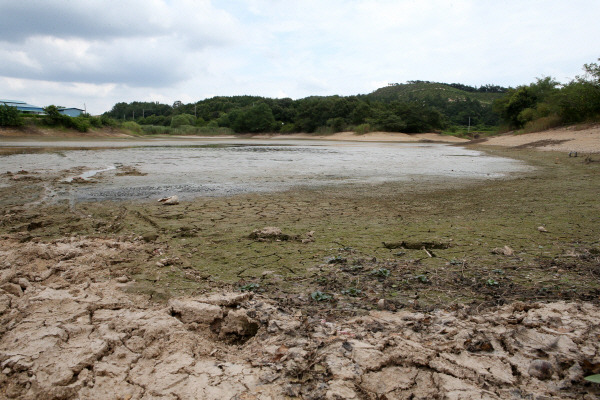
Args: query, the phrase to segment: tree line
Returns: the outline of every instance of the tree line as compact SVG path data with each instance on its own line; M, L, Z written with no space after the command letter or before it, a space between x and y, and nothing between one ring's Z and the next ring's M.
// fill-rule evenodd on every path
M250 133L273 132L285 133L303 132L331 133L349 130L359 133L378 131L413 133L448 130L456 132L456 127L492 128L523 129L530 131L546 129L561 125L600 120L600 67L596 62L583 65L584 74L563 85L551 77L539 78L533 83L512 88L490 85L475 87L456 83L448 84L424 81L410 81L405 84L394 84L365 95L347 96L313 96L296 100L288 98L277 99L255 96L219 96L187 104L177 101L171 105L152 102L119 102L100 117L85 115L73 118L59 114L55 106L46 107L44 116L27 116L19 114L14 107L0 106L0 126L20 126L25 117L40 125L65 127L86 131L90 128L105 126L119 126L142 133L171 133L174 128L179 133Z
M494 102L493 109L502 119L509 128L516 129L523 128L528 131L538 131L569 124L600 121L600 67L597 62L583 65L584 74L576 77L566 84L562 84L551 77L543 77L528 85L522 85L508 90L506 95Z
M352 96L313 96L297 100L287 98L277 99L254 96L220 96L188 104L177 102L172 105L149 102L118 103L104 115L116 119L133 121L141 125L164 126L174 128L189 126L216 128L226 128L238 133L278 132L282 133L307 132L333 133L348 130L354 130L362 133L374 130L392 132L418 133L440 130L452 125L467 125L469 116L473 124L495 125L498 119L489 106L477 100L468 98L458 101L451 102L440 96L433 96L429 98L385 101L366 95Z

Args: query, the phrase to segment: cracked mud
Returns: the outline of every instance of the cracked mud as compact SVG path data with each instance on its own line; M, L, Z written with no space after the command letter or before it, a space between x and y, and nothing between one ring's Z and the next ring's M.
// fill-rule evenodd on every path
M597 398L598 388L581 382L583 377L599 367L600 310L596 305L560 302L549 304L527 304L518 302L473 315L465 307L429 313L375 311L360 317L330 321L309 316L300 308L283 308L267 298L249 293L229 293L173 298L166 304L149 302L147 297L124 292L130 283L127 275L109 276L104 264L107 257L145 251L143 242L77 237L46 243L23 243L7 237L1 240L0 316L2 320L0 347L0 397L30 399L276 399L288 397L342 399L466 398L471 399L531 398Z

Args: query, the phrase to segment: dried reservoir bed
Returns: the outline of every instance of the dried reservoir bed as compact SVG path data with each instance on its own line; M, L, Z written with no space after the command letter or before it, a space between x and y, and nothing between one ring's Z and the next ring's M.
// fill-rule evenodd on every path
M196 199L168 207L155 202L112 202L44 204L41 200L48 182L42 174L6 174L0 187L1 279L0 396L23 398L241 398L432 398L595 398L599 391L581 378L600 370L598 305L600 297L600 161L558 153L492 149L491 154L522 159L537 169L512 179L448 184L440 181L334 186L326 188ZM211 293L242 293L255 295L218 303L205 299ZM15 344L20 336L30 344Z

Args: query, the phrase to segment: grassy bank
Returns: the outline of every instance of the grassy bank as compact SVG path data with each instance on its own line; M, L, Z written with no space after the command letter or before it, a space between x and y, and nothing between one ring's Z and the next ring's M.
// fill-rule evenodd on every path
M260 291L283 301L337 313L351 313L372 308L384 297L392 308L405 307L426 308L464 303L485 307L515 300L579 299L598 302L600 293L600 205L600 162L584 163L581 158L569 158L564 154L519 150L494 150L493 154L521 159L537 167L533 173L507 180L469 183L420 182L366 186L331 187L325 190L301 190L270 194L257 194L218 198L203 198L169 207L150 202L60 204L51 206L20 207L39 197L43 181L17 180L9 187L2 187L2 220L0 232L25 242L83 235L146 241L146 254L132 254L106 261L107 275L128 274L137 280L132 290L150 294L157 299L212 290L222 287ZM249 238L253 231L267 226L279 226L284 236L262 240Z

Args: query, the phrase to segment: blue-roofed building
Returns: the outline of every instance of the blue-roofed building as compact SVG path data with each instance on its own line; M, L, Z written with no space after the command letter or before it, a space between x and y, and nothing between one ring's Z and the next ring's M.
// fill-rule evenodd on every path
M71 117L76 117L81 115L84 111L84 110L76 108L60 108L58 109L59 113L70 116Z
M27 103L23 101L15 100L8 100L0 99L0 104L2 104L13 107L16 107L18 111L23 113L38 114L44 114L44 111L42 107L35 106Z
M28 104L24 101L16 100L10 100L0 99L0 105L4 104L5 105L13 107L16 107L18 111L23 113L38 114L45 114L44 109L40 107ZM59 113L65 115L72 117L76 117L81 115L84 111L83 109L62 107L63 108L58 108Z

